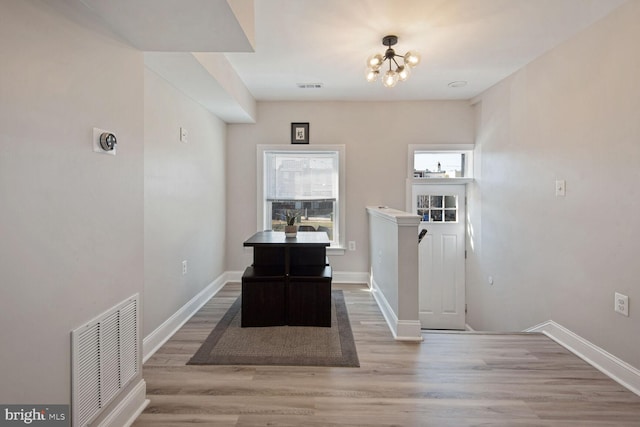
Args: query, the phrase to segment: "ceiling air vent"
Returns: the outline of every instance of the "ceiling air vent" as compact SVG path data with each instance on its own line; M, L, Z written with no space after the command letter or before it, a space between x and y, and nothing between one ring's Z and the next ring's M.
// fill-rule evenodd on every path
M321 83L297 83L297 87L301 89L321 89L323 86L323 84Z

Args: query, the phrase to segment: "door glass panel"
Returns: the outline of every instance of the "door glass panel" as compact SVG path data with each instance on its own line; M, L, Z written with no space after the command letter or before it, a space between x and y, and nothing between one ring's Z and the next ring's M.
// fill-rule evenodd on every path
M418 209L425 208L429 208L429 196L427 195L418 195L417 198L417 205Z
M430 196L430 203L432 208L442 208L443 206L443 196L432 196L434 195Z
M458 222L458 196L454 195L417 195L416 198L417 213L423 222Z
M457 196L453 195L448 195L443 197L445 197L445 208L457 208Z
M445 212L445 222L457 222L457 210L455 209L446 209Z

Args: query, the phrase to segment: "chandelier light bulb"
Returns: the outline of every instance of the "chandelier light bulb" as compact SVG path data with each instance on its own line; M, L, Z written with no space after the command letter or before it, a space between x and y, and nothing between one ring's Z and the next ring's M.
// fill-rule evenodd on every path
M403 65L404 66L399 66L397 69L398 76L400 81L406 81L408 78L410 74L410 67Z
M383 80L383 82L384 86L389 88L394 87L397 83L399 79L399 76L397 72L393 70L388 70L385 74Z
M366 78L369 83L376 81L379 74L379 72L378 70L368 69L366 74Z
M378 70L381 66L384 60L383 56L380 54L374 54L369 57L367 61L367 65L373 70Z
M382 76L382 82L385 87L394 87L398 81L403 81L407 80L411 73L411 69L419 64L420 60L420 55L414 51L408 51L404 56L398 55L392 47L396 45L398 41L398 37L394 35L388 35L382 38L382 43L386 48L384 55L380 54L375 54L368 57L367 64L366 81L373 82L377 80L378 76ZM388 71L381 73L388 68Z
M404 63L410 67L414 67L418 65L421 59L419 54L413 51L409 51L405 54L404 59Z

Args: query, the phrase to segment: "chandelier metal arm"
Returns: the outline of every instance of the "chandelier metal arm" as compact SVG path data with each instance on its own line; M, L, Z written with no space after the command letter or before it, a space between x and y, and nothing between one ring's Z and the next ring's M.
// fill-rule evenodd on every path
M384 67L384 61L389 61L388 70L383 79L383 84L387 87L393 87L399 81L405 81L410 73L410 69L416 66L420 60L420 56L413 51L409 51L404 55L398 55L392 47L396 45L398 41L398 37L394 35L387 35L382 40L383 46L386 46L386 51L382 54L376 54L371 56L368 60L367 80L371 82L375 81L377 77L381 75L381 68ZM402 58L404 62L400 64L396 57ZM395 71L393 65L393 64L395 64Z

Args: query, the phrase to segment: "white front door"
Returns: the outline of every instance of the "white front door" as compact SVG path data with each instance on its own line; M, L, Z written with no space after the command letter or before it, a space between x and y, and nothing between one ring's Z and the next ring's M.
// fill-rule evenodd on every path
M431 329L454 329L461 330L465 328L465 201L466 189L464 185L450 185L414 184L412 188L413 212L423 217L419 230L428 230L419 244L419 315L422 328Z

